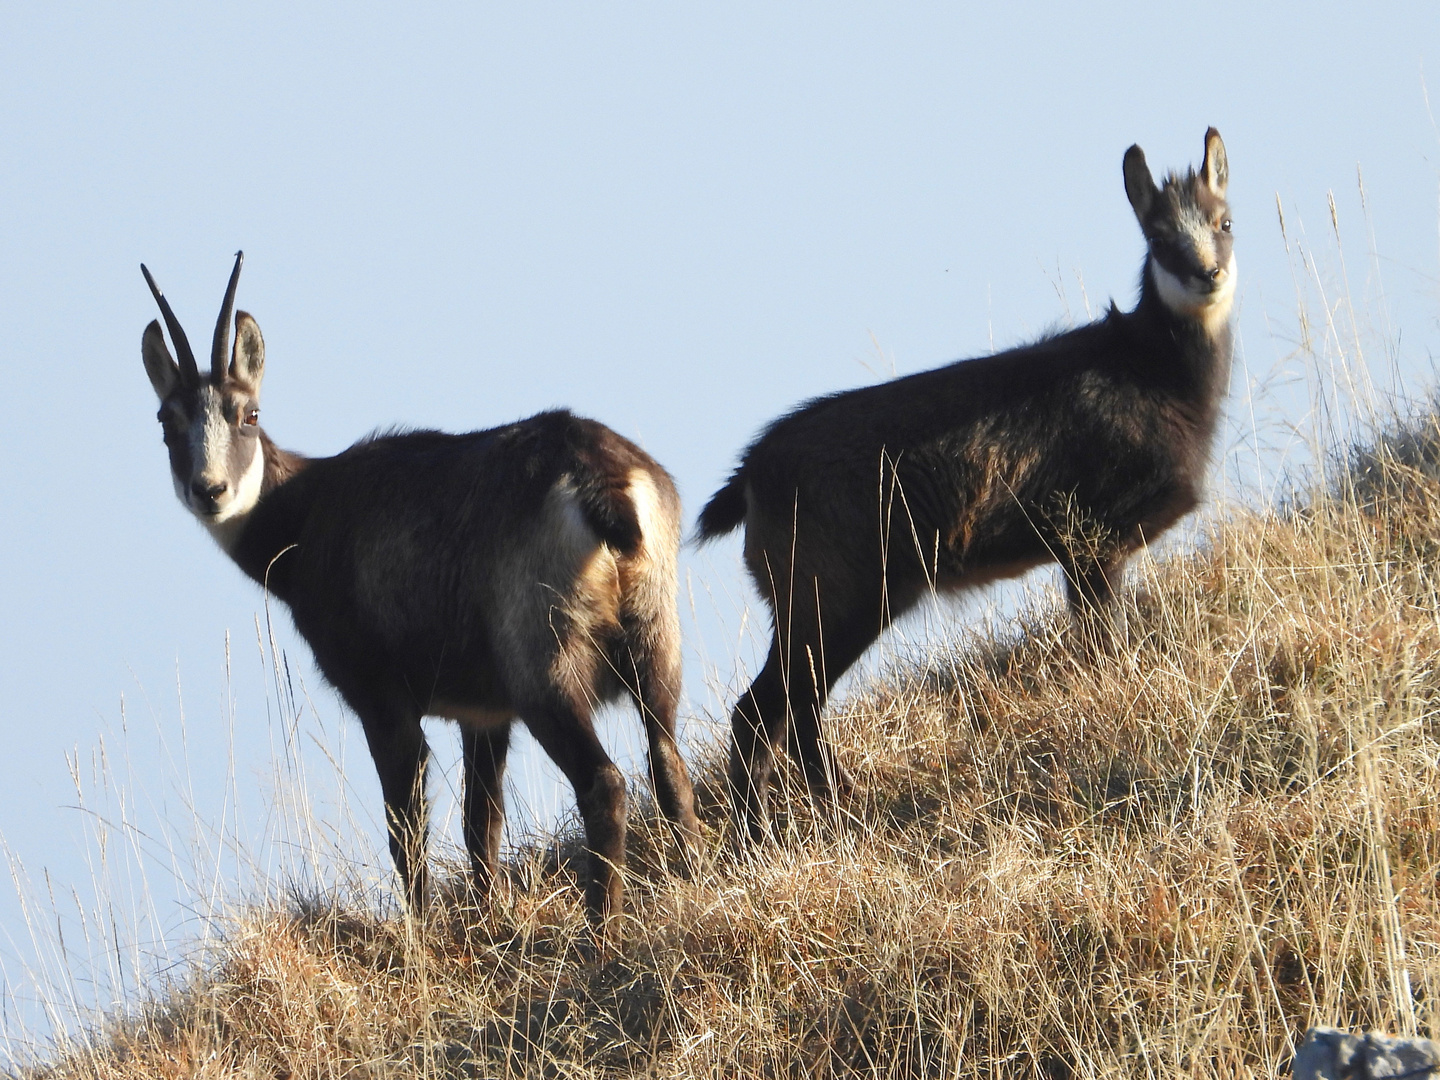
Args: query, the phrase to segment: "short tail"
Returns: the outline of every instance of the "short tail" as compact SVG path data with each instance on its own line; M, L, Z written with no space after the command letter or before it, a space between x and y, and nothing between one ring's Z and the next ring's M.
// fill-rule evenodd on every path
M587 482L577 484L578 499L586 520L602 542L624 556L634 556L643 545L643 533L639 516L626 484L617 477L601 477L589 477Z
M736 469L727 483L713 495L700 513L697 523L696 536L697 542L703 543L729 533L744 522L747 511L743 466Z

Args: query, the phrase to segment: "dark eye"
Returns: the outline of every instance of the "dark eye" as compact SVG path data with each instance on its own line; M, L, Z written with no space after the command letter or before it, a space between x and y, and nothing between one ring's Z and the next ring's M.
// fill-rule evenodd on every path
M258 424L259 410L251 408L246 414L243 421L246 426L254 426Z
M1232 224L1230 219L1228 218L1222 220L1220 228L1227 233L1231 231Z

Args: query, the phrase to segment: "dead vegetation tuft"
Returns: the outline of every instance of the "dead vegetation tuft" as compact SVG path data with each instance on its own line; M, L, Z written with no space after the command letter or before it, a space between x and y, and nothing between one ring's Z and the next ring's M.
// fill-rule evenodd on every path
M820 1077L1275 1077L1309 1024L1433 1033L1440 980L1440 483L1433 421L1389 435L1353 459L1342 481L1281 512L1236 511L1216 522L1201 550L1144 568L1108 638L1074 630L1060 610L1036 612L1006 640L973 638L881 679L831 711L830 732L864 789L840 823L814 819L790 775L776 845L743 858L728 849L715 769L701 781L713 862L692 882L669 873L664 822L638 822L623 943L593 950L569 860L530 851L514 866L508 893L492 912L475 912L453 896L421 927L325 896L232 917L225 941L197 961L185 990L24 1070L27 1077Z

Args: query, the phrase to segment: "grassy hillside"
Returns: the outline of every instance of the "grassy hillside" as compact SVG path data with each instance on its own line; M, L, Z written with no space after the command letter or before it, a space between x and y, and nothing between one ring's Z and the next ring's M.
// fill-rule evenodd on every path
M231 916L222 943L196 962L183 991L26 1071L37 1077L283 1077L480 1076L1273 1077L1289 1058L1299 1032L1314 1022L1434 1033L1440 977L1440 569L1440 485L1429 473L1437 434L1430 420L1351 460L1340 483L1288 510L1233 513L1216 524L1201 551L1144 567L1113 641L1096 645L1053 610L1036 611L1009 640L968 639L917 667L898 669L832 710L831 731L865 790L839 825L814 820L799 800L785 807L779 844L742 860L729 851L713 767L702 785L714 861L695 882L668 873L666 836L652 819L638 822L623 943L593 956L562 843L520 855L504 902L483 914L446 901L423 928L327 897Z

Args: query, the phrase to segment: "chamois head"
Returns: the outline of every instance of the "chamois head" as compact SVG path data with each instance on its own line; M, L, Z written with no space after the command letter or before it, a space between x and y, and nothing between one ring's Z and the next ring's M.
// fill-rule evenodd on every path
M140 268L160 308L180 362L171 357L159 321L152 321L143 333L142 352L145 369L161 404L158 416L163 428L177 498L224 543L231 530L224 526L242 520L259 499L264 471L264 456L258 428L260 387L263 375L264 345L257 323L245 312L234 312L235 336L233 351L230 342L230 320L244 252L238 252L213 337L209 376L201 376L186 334L145 265Z
M1155 184L1140 146L1134 145L1125 153L1123 169L1126 192L1149 246L1146 268L1162 301L1175 314L1199 319L1209 328L1228 319L1236 278L1230 215L1226 197L1228 166L1225 148L1217 129L1207 129L1203 161L1198 170L1190 170L1183 176L1170 172L1161 188Z

